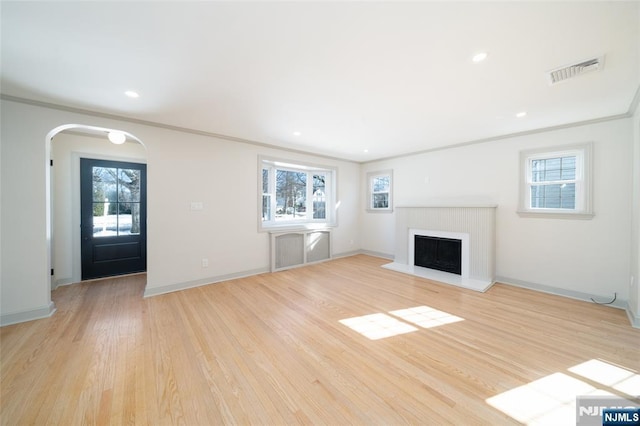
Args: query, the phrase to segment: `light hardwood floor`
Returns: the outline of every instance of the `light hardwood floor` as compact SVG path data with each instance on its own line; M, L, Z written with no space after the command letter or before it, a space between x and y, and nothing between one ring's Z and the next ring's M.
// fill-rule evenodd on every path
M557 408L530 401L528 385L551 386L560 407L575 399L575 382L626 397L632 386L640 386L640 330L632 328L622 310L497 284L484 295L383 269L384 259L360 255L293 270L256 276L143 299L144 275L65 286L52 293L58 312L51 318L0 328L1 360L1 421L6 425L39 424L176 424L199 425L240 424L512 424L545 420ZM625 387L584 373L586 367L606 366L630 374ZM375 339L367 337L340 321L363 316L357 324L368 324L367 333L411 332ZM397 310L420 307L411 318Z

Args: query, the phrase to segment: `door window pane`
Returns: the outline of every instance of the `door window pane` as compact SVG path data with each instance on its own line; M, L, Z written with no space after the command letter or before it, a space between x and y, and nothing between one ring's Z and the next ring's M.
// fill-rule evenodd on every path
M107 199L115 202L117 191L117 182L116 178L117 174L117 169L113 168L93 167L93 202L105 202Z
M118 202L140 202L140 170L130 169L119 169L118 174Z
M136 169L128 169L93 167L93 237L105 237L123 235L135 235L140 234L140 205L141 171Z
M117 216L115 208L118 203L101 202L103 203L93 203L93 236L98 237L117 236Z
M118 203L118 235L135 235L140 234L140 203Z

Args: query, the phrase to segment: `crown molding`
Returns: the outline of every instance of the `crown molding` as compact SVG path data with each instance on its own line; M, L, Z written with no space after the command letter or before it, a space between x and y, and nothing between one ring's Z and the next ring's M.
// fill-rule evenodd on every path
M640 87L639 85L626 113L620 114L541 128L467 141L449 145L437 147L364 161L357 161L313 152L300 149L282 147L262 142L216 133L128 117L115 114L106 113L74 107L13 96L0 93L0 99L15 102L63 111L116 120L197 135L210 137L272 149L277 149L296 154L309 155L334 160L359 164L368 164L407 157L491 142L512 138L595 124L633 117L640 103Z
M200 130L134 118L75 107L68 106L9 95L0 93L0 99L3 100L51 109L102 118L126 122L174 131L220 139L228 141L242 143L260 147L279 150L297 154L308 155L333 160L358 164L360 162L339 157L314 152L306 150L280 146L238 137Z
M361 162L361 164L367 164L382 161L402 158L434 152L469 146L502 140L517 137L525 136L559 130L618 120L628 118L633 115L628 112L620 114L576 122L546 127L496 136L474 140L443 146L407 153Z
M485 143L516 137L520 137L535 134L594 124L622 119L633 117L640 103L640 85L639 85L626 113L609 116L593 119L553 126L546 127L492 137L462 142L456 144L444 146L402 154L361 162L361 164L367 164L376 162L413 156L433 152Z

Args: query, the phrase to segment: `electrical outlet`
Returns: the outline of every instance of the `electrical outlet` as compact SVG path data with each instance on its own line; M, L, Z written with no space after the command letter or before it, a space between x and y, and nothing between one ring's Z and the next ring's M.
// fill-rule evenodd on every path
M202 267L205 268L209 267L209 260L207 258L203 258L201 262L202 262Z

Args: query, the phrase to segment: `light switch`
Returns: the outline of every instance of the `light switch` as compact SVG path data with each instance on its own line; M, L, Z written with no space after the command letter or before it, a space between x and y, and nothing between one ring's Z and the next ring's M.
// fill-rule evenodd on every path
M191 202L191 211L198 211L203 210L203 202Z

